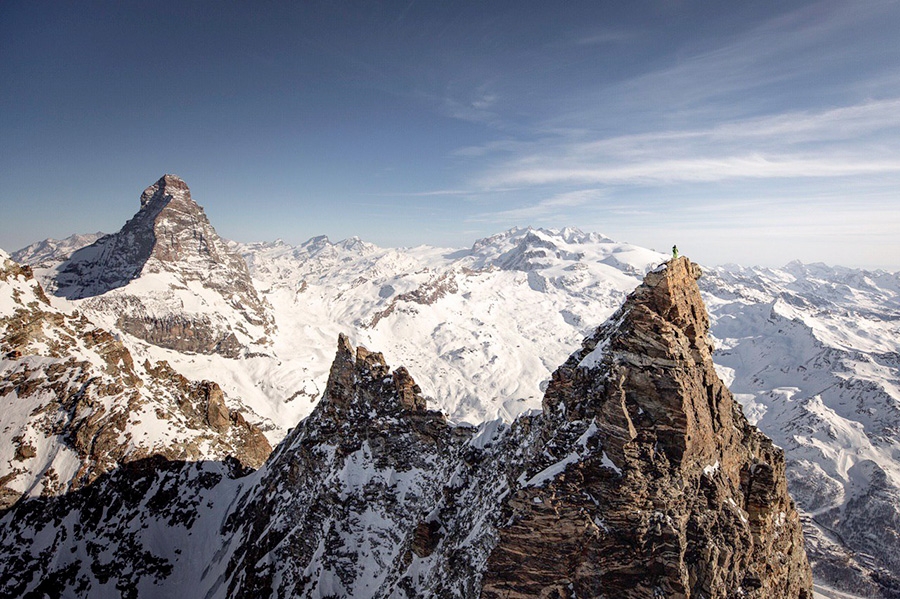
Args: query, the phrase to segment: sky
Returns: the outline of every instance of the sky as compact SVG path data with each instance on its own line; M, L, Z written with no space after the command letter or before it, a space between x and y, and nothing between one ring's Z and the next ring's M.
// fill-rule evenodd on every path
M98 231L115 232L138 210L141 191L167 172L182 176L222 237L247 242L281 239L296 244L323 233L335 241L355 235L382 246L470 246L475 240L514 227L578 228L662 251L677 243L682 253L703 264L783 265L792 260L900 271L900 0L812 1L572 0L564 2L416 1L192 2L40 2L5 0L0 9L0 247L10 252L43 238Z

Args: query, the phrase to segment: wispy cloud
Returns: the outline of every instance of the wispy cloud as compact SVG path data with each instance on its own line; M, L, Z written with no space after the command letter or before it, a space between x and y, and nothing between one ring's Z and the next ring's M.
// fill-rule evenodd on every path
M838 1L824 0L778 16L733 36L705 36L693 44L685 44L672 53L671 59L658 61L656 67L612 84L601 80L592 94L571 97L567 106L552 120L557 124L594 124L600 108L613 119L623 114L635 124L668 125L741 117L827 101L843 96L849 99L862 82L877 79L882 83L868 91L881 97L900 94L900 82L895 49L871 45L859 31L871 31L897 21L897 3L867 1L850 4ZM886 70L891 71L894 79L879 77Z
M535 204L507 210L485 213L474 219L476 221L515 222L531 221L535 219L550 217L564 213L568 209L595 202L603 198L605 194L601 189L584 189L575 191L557 194L539 201Z
M525 217L530 214L546 214L549 205L535 197L556 195L585 188L803 179L829 179L900 174L900 64L895 63L898 52L869 43L858 32L898 20L896 3L872 2L850 5L834 0L825 0L769 19L732 36L705 35L701 41L685 43L673 58L657 60L650 69L616 82L600 77L596 86L586 86L562 95L546 119L532 122L531 129L456 151L456 157L480 159L480 172L469 179L472 187L485 193L512 186L535 189L535 193L523 194L525 205L508 207L492 213ZM626 40L634 31L597 29L571 41L587 45ZM497 112L476 109L472 102L461 110L496 119L504 116L494 102L485 103ZM893 81L885 72L898 72ZM867 90L865 96L851 90Z
M890 173L900 173L900 156L889 159L872 160L868 157L810 156L748 154L734 156L676 159L660 158L610 166L574 168L566 166L539 168L515 168L489 176L481 181L488 188L498 185L596 184L614 185L629 184L651 184L689 182L716 182L730 179L825 178Z
M548 136L539 143L515 144L505 142L495 147L482 146L483 153L503 152L476 181L482 189L513 186L574 185L640 185L685 182L714 182L737 179L829 178L900 173L900 97L816 111L794 111L753 118L735 119L704 127L584 139L585 136Z
M416 192L396 192L376 193L366 194L369 195L383 197L425 197L448 196L457 196L468 195L474 193L470 190L456 189L440 189L438 190L431 190Z
M544 139L550 146L565 151L568 156L603 153L621 156L636 156L716 145L739 144L743 147L750 143L758 151L764 148L774 150L800 144L851 141L861 142L870 135L900 128L900 97L867 102L817 111L788 111L762 117L727 120L711 126L678 130L665 130L648 133L612 136L589 141L558 139L565 145L559 145L551 138ZM511 149L515 147L507 141L500 149ZM494 148L484 145L486 151Z

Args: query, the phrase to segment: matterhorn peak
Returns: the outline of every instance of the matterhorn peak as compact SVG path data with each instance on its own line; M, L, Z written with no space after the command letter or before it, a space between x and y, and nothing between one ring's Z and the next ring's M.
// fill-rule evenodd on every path
M185 181L176 175L166 174L155 183L145 189L141 196L141 207L154 204L158 202L162 202L166 204L174 198L183 199L187 201L191 201L190 191Z
M140 276L144 270L176 269L189 263L207 262L206 269L227 257L227 251L199 205L192 200L187 184L176 175L164 175L157 182L145 189L140 198L140 209L117 233L105 236L72 254L69 260L60 265L56 279L57 294L72 299L96 296L126 285Z
M71 299L93 298L93 307L112 313L123 330L154 344L182 351L223 354L236 357L247 344L265 338L272 330L272 321L254 287L245 261L230 249L218 235L201 208L192 198L187 184L178 176L166 174L141 193L139 210L117 233L105 236L77 251L58 267L55 282L56 294ZM198 286L212 292L200 302L203 312L196 314L185 313L184 305L197 305L196 297L180 297L196 293ZM147 282L142 287L153 289L155 296L148 299L145 290L127 291L139 280Z

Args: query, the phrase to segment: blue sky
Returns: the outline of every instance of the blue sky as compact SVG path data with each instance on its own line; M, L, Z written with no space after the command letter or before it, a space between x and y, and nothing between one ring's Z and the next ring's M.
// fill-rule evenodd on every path
M354 235L384 246L429 244L459 247L513 226L575 227L661 250L675 244L699 262L782 265L792 259L900 270L900 2L871 0L848 2L665 2L319 2L285 3L139 2L40 3L7 1L0 4L0 247L10 251L37 239L119 228L138 208L140 192L166 172L182 175L222 236L242 241L283 239L296 244L321 233L335 240Z

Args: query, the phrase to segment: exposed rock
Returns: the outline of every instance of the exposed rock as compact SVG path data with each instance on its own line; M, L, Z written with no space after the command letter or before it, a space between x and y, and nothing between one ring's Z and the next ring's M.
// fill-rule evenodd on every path
M229 597L252 597L271 592L283 596L304 589L311 594L330 594L329 589L343 588L349 597L369 584L372 593L387 572L371 572L350 546L374 553L385 566L394 562L410 551L408 542L397 542L413 532L421 509L440 495L443 481L436 470L435 456L453 454L454 437L442 414L427 410L417 386L405 370L391 373L381 354L355 347L341 334L325 393L311 416L292 431L273 456L257 488L245 497L226 523L225 533L235 538L236 549L227 566Z
M83 487L121 465L156 454L172 460L222 459L230 455L248 468L258 468L272 450L262 433L237 410L228 410L223 392L214 381L191 382L163 363L136 365L130 352L115 335L94 325L83 313L55 310L28 268L22 267L0 254L0 296L5 298L0 315L0 354L5 357L0 367L0 423L14 443L0 450L0 463L9 465L0 470L0 509L9 506L24 494L56 495Z
M428 557L433 553L439 542L442 536L440 532L441 526L438 521L433 521L427 522L423 521L418 524L414 530L411 548L412 552L422 558Z
M209 560L214 547L201 542L189 547L185 541L199 535L217 513L208 507L234 487L234 479L243 473L228 462L222 463L169 461L158 455L128 463L100 477L93 483L62 496L38 498L21 502L0 513L0 597L93 597L104 596L134 599L141 597L196 597L193 577L199 578L199 571L190 565ZM147 541L155 533L176 547ZM43 530L39 542L35 542L35 529ZM173 579L188 581L173 583Z
M787 491L783 453L750 424L714 371L707 337L708 321L695 280L701 272L684 257L649 275L618 312L555 373L544 398L546 452L558 459L511 498L512 523L503 528L484 575L484 597L710 597L811 598L811 578L798 515Z
M122 314L115 324L122 331L156 345L184 353L218 354L230 358L240 358L244 349L233 332L220 328L207 316L186 316L178 314L155 317L143 311L140 306L135 306L136 314Z
M230 426L230 413L224 402L224 394L219 386L215 382L205 381L201 385L201 389L207 405L206 412L206 420L209 426L218 432L226 432Z
M387 307L375 314L367 325L368 328L375 328L380 321L394 312L400 306L411 303L423 305L432 305L445 295L458 293L458 287L454 273L448 272L433 278L416 289L393 297ZM394 292L392 287L390 293L383 297L390 297Z

